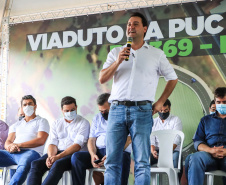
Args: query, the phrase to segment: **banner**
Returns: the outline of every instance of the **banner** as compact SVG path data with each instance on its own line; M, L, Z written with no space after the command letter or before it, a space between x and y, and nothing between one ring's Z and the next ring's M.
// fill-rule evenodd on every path
M60 102L63 97L70 96L76 98L78 106L78 113L90 121L91 124L93 116L99 112L96 102L96 98L103 92L110 92L112 81L102 85L98 81L100 71L111 48L126 44L126 26L130 13L138 11L146 16L149 22L145 41L149 44L163 50L177 73L179 81L173 93L169 98L172 104L171 113L177 116L182 120L183 128L185 135L184 148L186 155L193 151L192 138L196 130L200 120L205 114L209 114L208 109L209 104L213 97L213 91L218 87L226 85L226 61L225 57L226 49L226 1L216 1L191 3L138 9L62 19L20 24L10 27L10 48L8 84L7 91L7 122L10 126L18 119L17 114L21 97L28 94L32 94L37 99L38 113L39 115L48 119L50 123L54 120L63 116L61 112ZM156 101L164 88L166 82L161 77L160 79L156 95Z

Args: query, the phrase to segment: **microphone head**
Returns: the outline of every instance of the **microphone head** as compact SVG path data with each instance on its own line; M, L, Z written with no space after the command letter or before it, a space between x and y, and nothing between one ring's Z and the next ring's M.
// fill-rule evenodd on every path
M133 38L131 37L127 37L127 42L132 42L133 40Z

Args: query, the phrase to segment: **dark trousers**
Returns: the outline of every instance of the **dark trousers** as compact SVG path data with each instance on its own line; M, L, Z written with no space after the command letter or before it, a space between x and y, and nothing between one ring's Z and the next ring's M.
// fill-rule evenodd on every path
M71 155L69 155L54 162L51 168L47 168L46 164L46 160L48 156L46 153L45 155L40 158L39 159L32 162L30 171L28 175L28 178L27 183L29 185L57 185L61 178L62 178L64 171L72 170L71 169ZM49 169L49 172L43 183L42 182L42 177L46 171L48 171ZM58 154L62 152L63 151L59 151Z
M86 170L86 169L93 168L92 164L91 163L91 157L89 153L90 152L77 152L73 154L71 160L73 185L83 185L85 184ZM129 174L130 170L130 163L131 159L130 157L130 153L124 151L123 154L122 172L121 181L121 185L127 185L128 181ZM106 149L97 149L97 155L100 159L103 158L106 154Z

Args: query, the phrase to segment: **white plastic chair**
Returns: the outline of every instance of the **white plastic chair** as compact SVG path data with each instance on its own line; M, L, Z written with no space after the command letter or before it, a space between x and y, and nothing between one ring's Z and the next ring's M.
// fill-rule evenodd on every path
M220 170L216 170L216 171L205 172L205 175L207 175L207 185L213 185L214 183L214 176L225 176L226 178L226 172Z
M158 130L160 131L155 131L151 133L151 136L155 136L158 138L159 142L159 153L157 167L151 167L151 175L152 185L156 184L158 176L158 174L162 173L166 173L168 176L170 185L179 185L178 173L179 173L181 169L181 157L183 144L184 138L184 134L182 131L174 130ZM173 163L173 144L174 140L177 135L180 136L181 140L178 163L178 168L174 168Z
M105 167L100 167L102 168L94 168L88 169L89 171L88 184L89 185L93 185L94 184L93 181L94 183L93 178L93 173L94 171L101 172L105 172L106 168L105 170Z
M7 178L8 176L8 172L11 168L12 169L16 170L18 166L19 165L10 165L12 166L4 167L3 170L3 175L2 179L3 185L7 185L8 183L7 179L8 180ZM26 184L26 183L27 182L23 183Z
M73 185L71 171L65 171L62 178L62 185Z

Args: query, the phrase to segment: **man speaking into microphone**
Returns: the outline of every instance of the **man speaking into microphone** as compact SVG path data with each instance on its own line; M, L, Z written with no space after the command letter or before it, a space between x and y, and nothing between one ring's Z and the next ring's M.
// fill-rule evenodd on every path
M105 176L105 185L120 185L121 173L121 167L123 154L123 150L128 134L131 135L135 166L135 185L150 185L150 165L149 161L150 153L150 136L153 122L152 115L160 111L164 103L173 90L177 82L177 75L167 59L163 51L153 47L144 42L144 37L147 30L147 20L143 15L137 12L132 14L128 20L126 32L127 37L132 37L131 48L126 45L112 49L109 53L106 61L104 64L99 76L99 80L101 84L106 82L113 78L113 82L111 94L109 101L111 105L109 113L106 137L106 156L105 165L106 169ZM165 89L159 99L153 104L157 86L160 75L164 77L167 82ZM130 56L127 62L126 59Z

